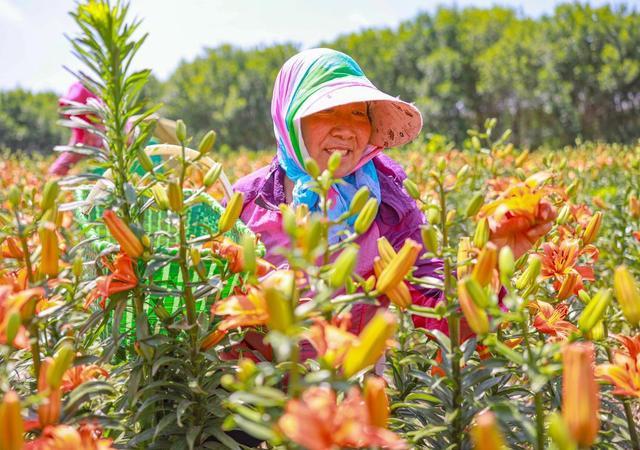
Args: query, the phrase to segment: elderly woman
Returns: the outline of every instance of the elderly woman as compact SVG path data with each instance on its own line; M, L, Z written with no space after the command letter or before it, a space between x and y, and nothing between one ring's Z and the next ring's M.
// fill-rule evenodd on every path
M305 160L313 157L322 171L333 153L341 154L341 163L334 175L344 182L334 186L330 196L333 202L329 215L334 219L347 211L353 195L365 185L379 204L378 214L369 230L357 239L360 249L356 271L365 277L374 271L372 265L377 252L377 239L384 235L397 251L408 237L420 243L420 226L425 221L416 204L403 188L404 171L394 160L383 154L383 150L410 142L420 133L423 118L416 107L380 91L367 78L356 62L346 54L329 49L319 48L301 52L287 61L280 71L275 83L271 108L277 145L277 153L271 164L239 180L234 187L246 195L241 218L253 232L259 233L268 251L266 258L277 266L285 261L274 249L288 244L288 238L282 230L282 218L278 204L306 204L312 212L319 210L318 195L309 188L311 177L305 170ZM359 304L352 309L352 332L358 333L375 311L371 306ZM442 261L431 259L418 259L415 276L439 276ZM433 306L439 296L439 292L412 288L413 303ZM441 323L428 323L422 318L415 318L416 325L443 328ZM330 241L335 243L340 237L337 229L330 231Z

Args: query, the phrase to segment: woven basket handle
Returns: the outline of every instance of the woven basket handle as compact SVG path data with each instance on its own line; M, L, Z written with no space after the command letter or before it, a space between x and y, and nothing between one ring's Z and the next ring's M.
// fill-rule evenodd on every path
M158 144L145 147L145 152L150 156L178 157L182 155L182 147L178 145L168 144ZM90 191L86 199L87 205L83 210L86 213L92 209L92 202L96 197L100 197L107 185L104 180L99 180ZM233 193L233 189L229 180L223 170L218 178L222 185L224 197L228 202ZM194 160L200 153L189 148L185 148L185 156L187 160ZM208 157L204 157L199 160L207 169L213 165L219 163ZM109 179L111 178L111 169L104 172L103 177Z

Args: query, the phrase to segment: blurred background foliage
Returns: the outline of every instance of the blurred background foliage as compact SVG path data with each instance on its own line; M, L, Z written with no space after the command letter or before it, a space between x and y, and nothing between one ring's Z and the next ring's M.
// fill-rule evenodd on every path
M423 13L395 28L367 29L318 44L346 52L356 59L373 82L381 89L416 103L425 116L424 139L434 132L446 135L460 146L468 128L480 127L486 117L496 117L501 127L513 129L512 143L522 147L557 146L574 143L575 139L630 143L640 137L640 13L624 6L593 7L583 4L564 4L555 8L553 14L535 19L519 16L514 10L506 8L440 8L434 14ZM164 103L162 114L168 118L183 118L200 137L208 129L216 129L223 149L274 149L270 107L273 82L284 61L301 48L293 44L283 44L245 49L228 44L206 49L195 60L181 62L168 80L153 79L145 89L146 98ZM48 92L34 93L17 89L0 93L0 147L46 152L66 138L66 131L56 125L57 93Z

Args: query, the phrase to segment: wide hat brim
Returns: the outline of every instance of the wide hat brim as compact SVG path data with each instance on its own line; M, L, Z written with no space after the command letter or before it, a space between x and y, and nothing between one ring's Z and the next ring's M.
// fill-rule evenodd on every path
M374 145L384 148L389 148L403 145L415 139L421 130L423 122L421 113L415 106L383 92L374 87L362 86L343 86L319 95L314 99L307 101L300 113L299 117L304 117L329 108L357 102L369 102L369 113L372 124L372 130L369 142Z

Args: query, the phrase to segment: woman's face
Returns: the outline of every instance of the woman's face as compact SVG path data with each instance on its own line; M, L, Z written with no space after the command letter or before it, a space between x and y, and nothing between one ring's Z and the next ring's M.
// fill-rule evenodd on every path
M337 152L341 154L341 164L334 174L336 178L341 178L353 172L368 144L371 132L371 125L367 112L367 106L365 102L359 102L338 106L324 110L302 118L301 123L303 139L310 156L317 162L321 170L326 169L328 161L332 153Z

